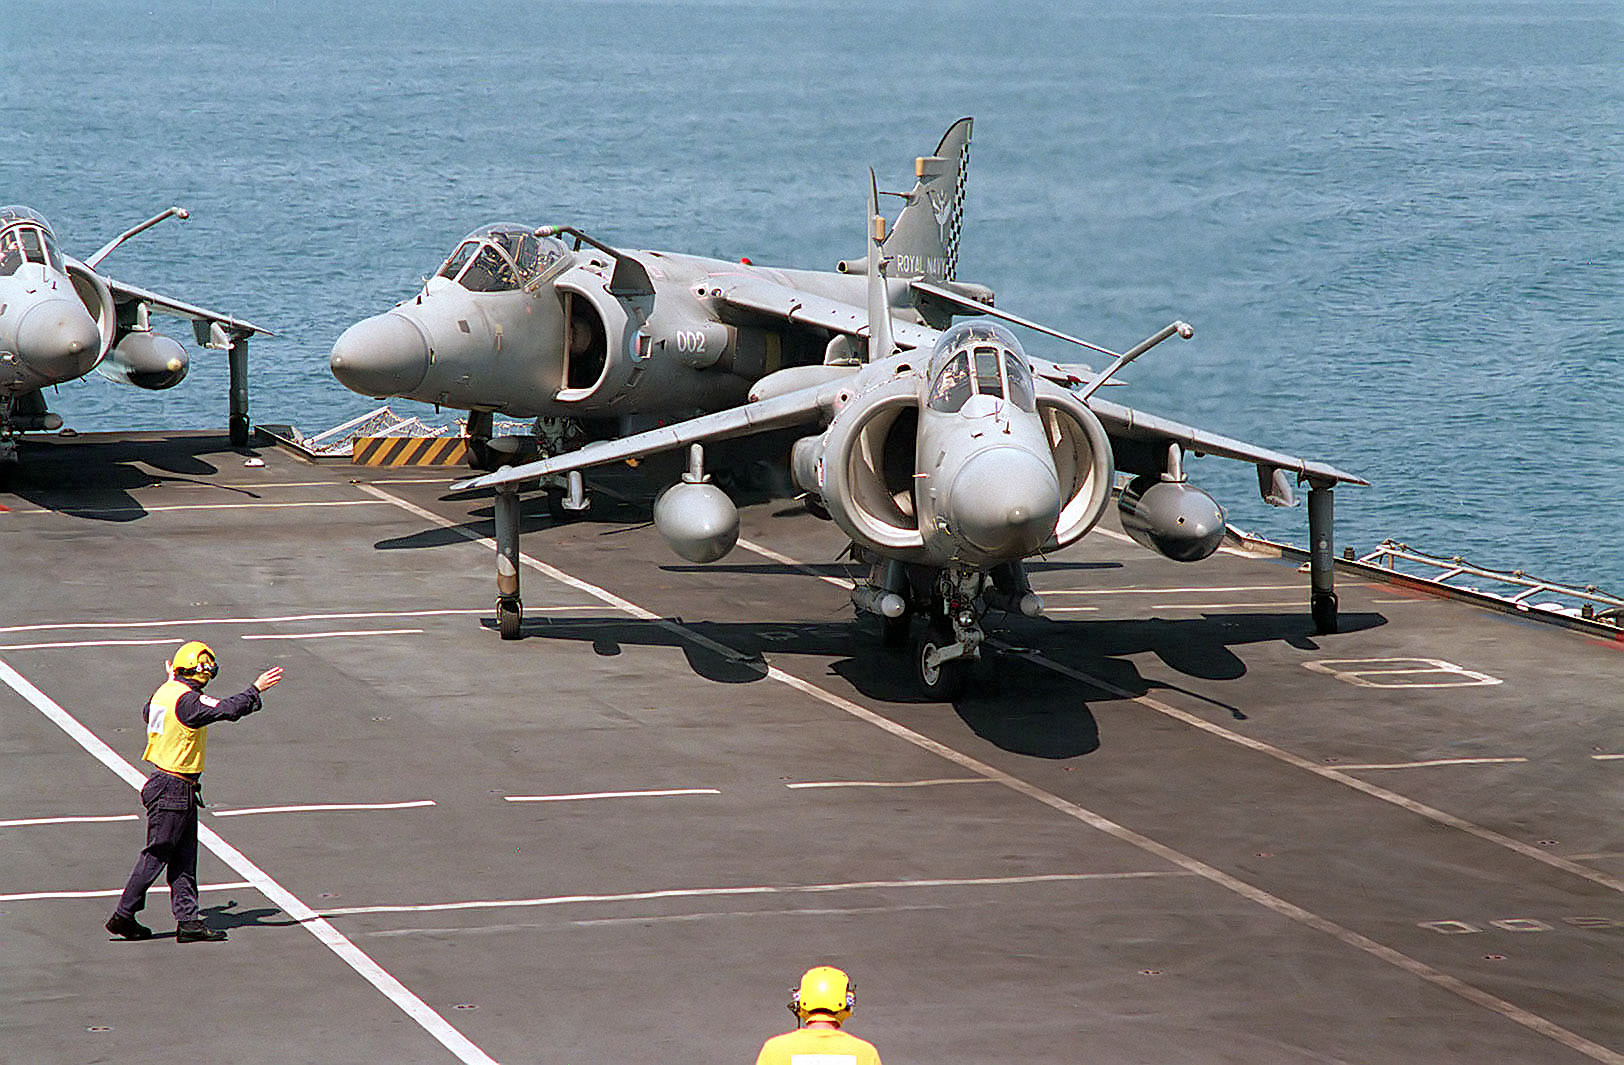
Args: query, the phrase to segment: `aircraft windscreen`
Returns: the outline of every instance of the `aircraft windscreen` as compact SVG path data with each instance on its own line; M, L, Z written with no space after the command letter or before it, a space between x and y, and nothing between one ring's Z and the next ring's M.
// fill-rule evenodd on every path
M973 393L1007 400L1025 411L1035 411L1035 387L1030 369L1013 334L1001 325L983 320L962 322L944 331L935 344L931 359L934 375L928 402L929 408L950 413L960 410Z
M458 280L466 289L476 292L493 292L517 289L519 285L516 268L506 254L493 244L484 244L473 261L463 272Z
M951 413L959 411L968 400L973 391L966 355L961 351L942 366L933 383L928 404L931 409Z
M57 270L62 269L61 257L49 232L37 226L24 224L13 226L0 234L0 276L8 276L14 273L26 262L48 265Z
M455 279L479 247L479 243L474 240L465 240L445 262L437 273L438 276L450 279Z
M989 345L975 348L974 355L976 391L980 394L1003 398L1003 385L1000 373L1000 350Z
M1006 352L1005 359L1008 399L1023 411L1032 412L1036 410L1036 400L1034 379L1028 363L1015 352Z

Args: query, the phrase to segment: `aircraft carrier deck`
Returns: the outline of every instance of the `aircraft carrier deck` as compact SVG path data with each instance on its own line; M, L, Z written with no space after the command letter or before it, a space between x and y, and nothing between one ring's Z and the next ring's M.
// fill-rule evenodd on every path
M9 1062L742 1062L789 1023L785 991L811 963L845 966L861 991L851 1031L875 1041L887 1063L1021 1062L1025 1065L1624 1062L1624 643L1341 572L1342 633L1313 636L1296 561L1230 550L1197 567L1166 562L1106 530L1033 569L1052 616L1008 625L977 686L956 706L917 701L906 660L850 617L838 531L781 502L745 507L740 548L708 568L679 563L636 507L599 493L591 520L555 526L538 500L524 523L526 639L504 643L494 630L490 500L445 497L456 471L318 466L273 446L240 452L210 434L128 434L26 443L20 481L0 498L0 798L0 1059ZM143 914L161 938L114 942L101 928L140 846L140 708L183 639L213 644L228 693L274 663L288 672L260 715L213 730L200 878L205 914L231 941L177 948L161 891Z

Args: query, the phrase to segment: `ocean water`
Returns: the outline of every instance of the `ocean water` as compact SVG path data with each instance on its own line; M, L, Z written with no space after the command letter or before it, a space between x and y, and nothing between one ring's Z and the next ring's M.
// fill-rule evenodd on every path
M252 346L253 417L315 432L375 406L329 377L327 352L344 327L409 295L464 233L493 220L574 223L610 242L822 269L860 250L865 168L877 167L883 187L907 188L912 164L959 115L977 118L959 276L993 286L1003 307L1120 349L1178 317L1196 326L1193 342L1168 342L1130 368L1112 399L1359 472L1373 487L1338 492L1338 543L1365 552L1388 536L1434 552L1624 593L1624 483L1619 444L1624 388L1624 7L1615 2L1553 4L1491 0L1023 3L821 0L473 0L457 6L413 0L0 0L0 199L42 210L70 254L81 255L172 202L193 211L121 247L103 265L114 276L240 315L279 333ZM48 397L76 429L224 426L225 368L216 354L195 351L192 378L170 393L143 393L93 376ZM1249 468L1205 458L1189 466L1243 527L1302 544L1307 516L1262 505ZM1032 336L1029 351L1069 361L1065 345Z

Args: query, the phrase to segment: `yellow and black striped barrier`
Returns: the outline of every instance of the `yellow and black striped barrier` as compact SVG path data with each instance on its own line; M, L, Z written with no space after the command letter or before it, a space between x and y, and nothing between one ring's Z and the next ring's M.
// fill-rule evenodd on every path
M466 464L468 454L465 439L459 436L433 437L363 436L355 438L351 460L352 464L368 466L436 466Z

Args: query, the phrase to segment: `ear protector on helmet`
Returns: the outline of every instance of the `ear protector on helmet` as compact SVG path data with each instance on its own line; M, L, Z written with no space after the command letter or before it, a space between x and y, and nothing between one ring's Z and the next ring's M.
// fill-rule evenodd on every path
M855 1007L855 987L845 972L830 966L817 966L805 972L798 987L792 989L788 1007L803 1022L812 1014L818 1012L831 1014L839 1022L849 1017Z

